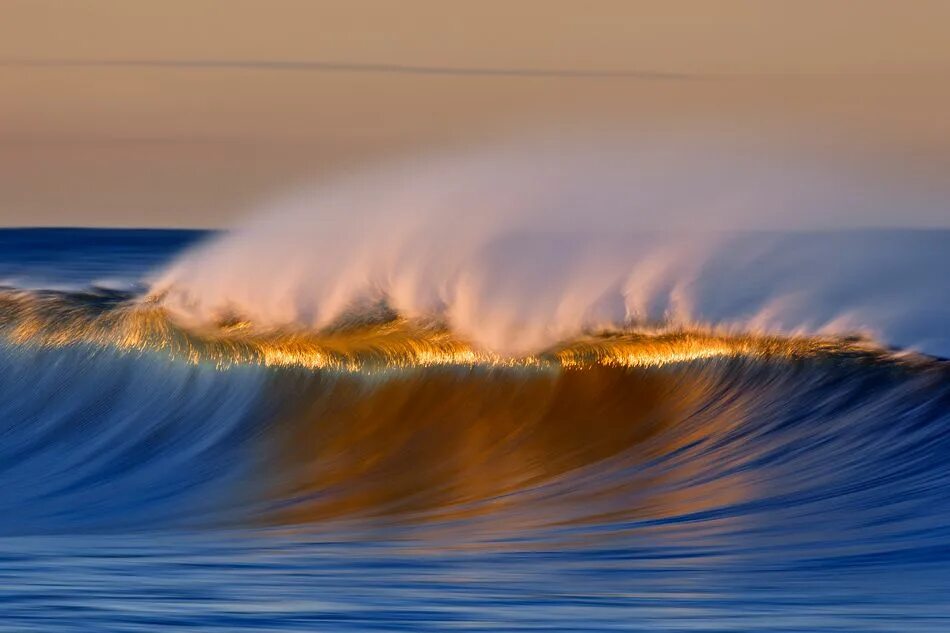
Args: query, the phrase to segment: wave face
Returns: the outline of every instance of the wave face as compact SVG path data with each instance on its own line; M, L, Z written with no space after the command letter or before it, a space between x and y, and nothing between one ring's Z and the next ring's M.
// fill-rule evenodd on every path
M947 620L950 500L950 370L942 359L890 349L903 336L926 342L920 349L937 351L947 335L940 306L927 311L917 294L927 284L938 299L947 290L930 266L950 249L950 233L893 231L810 234L773 233L729 238L788 260L774 269L731 248L716 252L692 284L691 300L729 316L790 290L794 271L812 270L809 286L829 294L811 305L879 306L894 298L892 337L850 337L819 327L795 330L728 320L624 320L547 329L525 348L496 345L442 313L401 313L399 301L360 302L325 322L245 320L234 308L207 321L175 306L177 289L146 284L150 269L170 280L241 238L189 233L105 231L0 231L0 240L22 245L0 252L0 276L17 282L0 291L0 573L5 622L17 630L69 630L82 607L82 629L375 630L399 620L412 630L440 630L464 623L474 629L649 630L695 627L717 630L852 630L859 629L940 630ZM820 281L815 255L834 251L840 267ZM705 278L744 283L734 295L715 294ZM840 285L860 272L869 277L862 286ZM820 325L837 310L811 316Z

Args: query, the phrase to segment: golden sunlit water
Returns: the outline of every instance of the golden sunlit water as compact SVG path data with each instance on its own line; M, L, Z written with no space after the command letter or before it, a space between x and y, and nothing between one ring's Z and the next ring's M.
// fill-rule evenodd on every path
M569 340L532 355L509 356L481 349L454 335L448 328L396 318L381 322L333 328L320 331L262 329L249 322L231 319L217 326L192 329L182 326L156 301L125 300L105 305L64 300L61 295L18 292L0 293L0 330L11 343L57 348L80 344L126 351L159 352L192 363L210 363L222 368L238 364L350 371L439 366L487 366L557 368L580 368L593 366L648 367L718 357L799 358L832 354L882 355L883 351L871 341L854 338L758 334L699 326L634 328L592 333Z

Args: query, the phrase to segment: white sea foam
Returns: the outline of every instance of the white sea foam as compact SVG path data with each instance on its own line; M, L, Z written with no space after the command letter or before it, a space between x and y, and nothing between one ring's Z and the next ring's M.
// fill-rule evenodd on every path
M458 333L487 348L508 353L532 352L586 329L637 322L710 323L740 329L871 333L892 344L916 346L935 354L950 354L950 290L944 276L950 268L950 232L863 230L867 227L902 225L901 216L934 201L923 195L914 197L871 174L769 143L652 141L637 144L507 147L418 158L290 193L271 201L243 224L181 257L156 280L152 290L179 319L188 322L212 321L233 313L264 327L325 327L361 305L382 299L405 317L443 319Z

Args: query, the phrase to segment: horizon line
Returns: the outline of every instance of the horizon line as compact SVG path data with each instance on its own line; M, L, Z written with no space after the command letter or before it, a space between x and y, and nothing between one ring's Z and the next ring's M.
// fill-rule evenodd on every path
M397 74L426 76L559 78L572 79L619 79L669 81L705 80L716 79L869 77L884 76L923 76L944 75L950 73L950 67L907 69L806 71L700 72L597 68L586 69L574 68L468 66L449 66L372 62L344 62L313 60L220 59L206 58L182 59L131 58L121 59L97 58L13 58L0 58L0 67L43 68L137 68L199 70L216 69L294 71L340 73Z

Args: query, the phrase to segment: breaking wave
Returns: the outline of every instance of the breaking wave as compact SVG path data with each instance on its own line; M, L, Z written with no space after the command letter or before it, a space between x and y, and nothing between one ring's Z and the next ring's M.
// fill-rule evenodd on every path
M8 534L233 526L371 536L376 531L449 544L558 542L577 552L594 543L648 543L656 554L774 560L779 542L784 566L834 559L885 561L894 555L947 557L947 533L927 528L947 516L945 453L950 313L950 231L817 228L814 207L840 219L897 203L868 188L832 187L814 167L796 172L748 158L724 164L709 159L677 166L648 153L629 161L492 155L401 167L303 193L271 206L234 231L215 235L84 232L0 236L21 249L0 252L0 268L22 275L40 265L45 276L61 273L60 246L73 243L86 280L127 267L133 282L59 287L20 283L0 290L0 512L13 518L1 527ZM707 211L719 224L700 226Z

